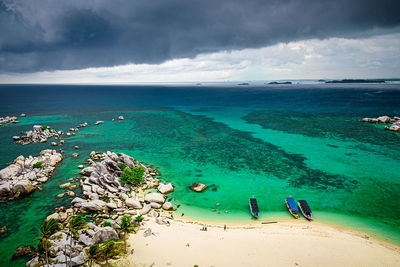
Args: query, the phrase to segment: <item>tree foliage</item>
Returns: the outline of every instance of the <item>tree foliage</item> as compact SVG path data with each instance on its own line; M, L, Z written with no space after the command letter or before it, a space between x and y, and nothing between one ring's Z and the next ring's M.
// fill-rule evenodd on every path
M68 227L71 233L75 236L79 235L78 234L78 230L79 230L83 229L86 225L87 224L83 217L79 215L75 215L70 218L68 225Z
M135 232L136 234L136 228L135 230L134 224L132 220L132 217L128 216L123 216L121 220L120 226L118 230L119 230L120 234L122 231L124 234L124 250L125 254L127 253L126 246L126 234L131 232Z
M139 166L132 168L126 167L120 177L122 186L126 185L124 184L129 184L136 185L144 182L143 176L145 172L145 168L141 166Z
M98 257L104 258L106 262L106 266L108 267L108 260L118 255L120 252L119 248L115 241L116 240L111 240L104 242L97 253Z
M49 238L56 232L61 229L60 228L60 224L56 219L52 218L48 220L46 218L39 229L39 231L42 236L34 240L39 240L38 249L39 252L44 250L47 264L47 266L49 266L48 255L49 249L51 245L50 241L49 243Z

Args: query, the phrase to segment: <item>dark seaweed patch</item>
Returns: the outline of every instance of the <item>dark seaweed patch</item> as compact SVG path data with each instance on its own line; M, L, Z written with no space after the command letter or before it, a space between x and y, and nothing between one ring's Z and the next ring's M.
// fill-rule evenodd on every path
M308 168L305 163L304 155L292 154L288 153L276 146L253 137L247 132L235 130L224 124L216 122L209 118L202 116L197 116L177 111L157 113L153 112L134 114L130 118L136 121L132 132L139 138L132 138L134 143L137 140L149 139L148 145L142 149L159 151L160 147L169 153L178 153L180 157L193 161L199 166L205 165L210 162L222 168L238 171L248 169L255 173L262 175L267 179L274 177L285 180L292 186L300 187L307 186L324 190L352 190L357 184L353 181L343 176L328 174L319 170ZM196 176L200 178L201 167L193 170L197 172ZM141 145L138 143L133 145Z

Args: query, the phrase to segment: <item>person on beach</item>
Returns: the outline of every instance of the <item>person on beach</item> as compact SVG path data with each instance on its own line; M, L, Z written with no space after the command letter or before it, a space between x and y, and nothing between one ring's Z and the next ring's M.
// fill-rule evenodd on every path
M227 228L225 224L224 226L224 230L225 232Z

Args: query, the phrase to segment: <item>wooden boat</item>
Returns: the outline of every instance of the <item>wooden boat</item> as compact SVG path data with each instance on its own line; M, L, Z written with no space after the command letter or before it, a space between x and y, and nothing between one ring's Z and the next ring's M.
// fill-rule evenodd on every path
M249 203L251 213L254 218L258 218L259 216L259 210L257 200L254 198L250 198Z
M287 207L289 211L296 219L299 218L299 215L297 206L295 200L291 197L289 197L285 199L285 202Z
M298 203L298 205L304 217L308 220L312 220L312 213L310 208L306 200L299 200Z

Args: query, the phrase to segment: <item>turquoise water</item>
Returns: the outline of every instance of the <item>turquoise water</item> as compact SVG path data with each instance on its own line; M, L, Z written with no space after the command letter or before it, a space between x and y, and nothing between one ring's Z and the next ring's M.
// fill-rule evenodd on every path
M0 236L0 266L24 266L24 260L9 261L18 245L25 245L38 236L38 229L42 220L58 206L68 204L71 198L56 198L57 193L65 192L57 186L78 174L77 165L83 162L92 150L123 152L160 171L160 180L174 183L175 191L167 196L178 207L177 214L186 217L215 221L246 222L252 221L248 208L248 197L257 197L261 211L261 220L291 220L283 200L290 194L296 199L307 199L312 209L315 220L353 228L389 242L400 244L400 208L397 199L400 194L400 136L383 130L381 125L362 124L357 121L361 116L400 115L400 91L394 88L371 87L339 90L333 86L325 88L301 88L291 91L280 88L257 89L213 88L143 88L115 87L109 88L55 87L60 93L55 96L45 90L40 99L50 104L38 106L36 102L15 101L15 105L2 103L2 113L23 112L30 116L20 119L20 124L0 127L0 165L5 166L19 155L37 155L41 149L50 148L50 143L21 146L12 143L11 137L37 123L51 125L54 129L66 130L87 120L91 125L82 129L73 137L65 137L67 143L62 147L66 152L64 160L42 191L37 191L27 198L0 204L0 225L7 225L10 231ZM193 182L205 183L210 187L199 195L187 188ZM27 94L36 87L17 87ZM96 91L97 100L83 101L87 95L93 96ZM0 88L3 100L10 88ZM124 115L125 121L110 121L120 115ZM104 124L93 126L96 120L105 120ZM80 154L77 159L70 155L76 152ZM76 145L82 148L78 151L72 148Z

